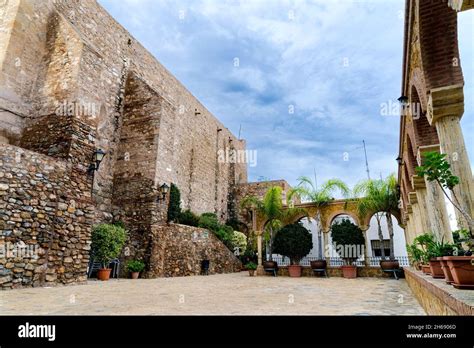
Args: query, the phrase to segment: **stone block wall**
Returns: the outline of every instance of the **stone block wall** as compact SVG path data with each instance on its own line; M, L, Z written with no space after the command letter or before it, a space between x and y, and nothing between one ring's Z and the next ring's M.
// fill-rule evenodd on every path
M150 251L149 268L146 273L147 277L167 276L165 277L180 276L199 275L201 272L201 261L205 259L210 260L210 265L209 274L237 272L241 270L242 265L238 258L210 231L200 228L176 224L171 224L166 226L157 226L153 228L150 243Z
M14 146L0 144L0 232L0 287L4 289L28 286L37 286L75 283L85 281L90 249L90 232L94 219L94 207L91 203L90 182L84 169L74 164Z
M150 234L166 222L166 205L157 201L159 185L175 183L181 191L182 206L197 213L214 212L224 222L233 206L235 184L247 182L246 163L219 162L218 152L230 149L245 150L245 141L238 139L213 115L165 68L94 0L77 0L63 1L7 0L0 4L0 143L18 146L29 155L22 160L24 168L54 163L48 171L48 182L54 189L64 191L66 198L90 204L80 217L80 234L87 225L122 219L131 233L128 246L132 257L141 258L150 255ZM58 245L58 255L51 260L57 281L82 280L86 273L81 263L82 277L70 272L70 254L76 250L75 242L68 244L69 234L64 245ZM108 153L92 178L86 174L94 150L99 148ZM26 181L13 182L16 190L34 192ZM27 203L18 201L15 206L9 206L5 216L12 215L10 209L21 211ZM62 210L53 205L48 207L49 215L62 217ZM15 192L6 190L5 200L14 199ZM5 167L3 172L15 178L13 168ZM89 240L90 230L79 240ZM76 220L68 215L68 226ZM9 230L1 229L4 238ZM71 234L77 228L72 224ZM32 239L25 233L26 241Z

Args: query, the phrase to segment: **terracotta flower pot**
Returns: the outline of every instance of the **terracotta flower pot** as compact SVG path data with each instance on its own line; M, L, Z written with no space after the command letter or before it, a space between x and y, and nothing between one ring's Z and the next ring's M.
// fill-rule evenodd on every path
M430 269L431 273L431 276L434 278L443 278L445 277L444 274L443 270L442 270L440 261L436 259L431 259L429 262Z
M421 265L422 269L422 272L427 275L431 275L431 270L429 264L428 265L424 264Z
M310 261L311 269L325 269L327 268L327 264L326 260L316 260L314 261Z
M289 276L292 277L301 277L302 271L302 266L298 265L290 265L289 267L288 265Z
M399 269L399 261L397 260L381 260L380 263L380 267L384 270L390 270Z
M131 275L131 279L138 279L139 277L140 272L131 272L130 275Z
M454 281L452 285L457 288L464 289L474 289L474 256L448 256L443 258L447 263L452 275Z
M110 279L111 269L99 269L97 272L97 279L103 281L108 281Z
M444 257L438 257L437 259L440 261L441 267L444 274L446 283L450 284L454 281L450 270L448 265L447 264L446 260L444 260Z
M352 279L357 277L357 267L353 265L345 265L341 267L343 273L343 277L345 278Z
M249 268L248 273L249 271L249 276L253 277L255 274L255 270L250 270Z

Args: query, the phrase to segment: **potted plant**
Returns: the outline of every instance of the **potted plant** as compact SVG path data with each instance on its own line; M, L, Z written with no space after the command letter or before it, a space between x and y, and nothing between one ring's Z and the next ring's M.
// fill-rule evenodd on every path
M142 261L136 260L130 260L127 264L127 268L130 273L132 279L138 279L139 277L140 272L144 271L145 265Z
M434 239L433 235L429 233L425 233L416 237L414 240L414 244L420 247L421 249L420 255L422 272L425 274L430 275L431 271L429 263L430 258L427 250L430 244L434 243Z
M408 255L409 257L410 263L416 270L420 271L422 262L423 251L419 249L415 241L410 245L406 245Z
M445 272L443 272L441 261L444 256L452 255L454 245L446 243L442 240L441 242L436 242L434 241L428 244L427 250L431 274L433 278L445 278Z
M302 266L299 265L300 260L310 252L313 246L311 233L299 223L295 223L286 226L277 232L274 242L274 249L275 253L280 254L289 258L290 262L288 269L290 277L300 277L302 272Z
M442 262L445 264L446 270L450 272L452 279L452 285L457 288L464 289L474 289L474 259L472 255L472 249L474 245L473 241L468 230L463 229L458 231L453 231L453 237L455 244L452 256L444 256Z
M331 234L334 247L337 252L344 262L342 269L344 278L357 278L357 268L353 263L364 254L363 249L364 251L365 239L362 230L348 219L345 219L340 222L334 223L331 227Z
M125 229L121 226L112 224L99 224L93 228L92 235L92 247L94 259L101 263L102 268L98 270L97 279L104 281L109 280L111 270L108 266L112 260L118 257L125 243L127 234Z
M249 276L254 276L255 274L256 268L257 270L257 265L255 263L251 262L250 262L246 264L245 267L249 272Z

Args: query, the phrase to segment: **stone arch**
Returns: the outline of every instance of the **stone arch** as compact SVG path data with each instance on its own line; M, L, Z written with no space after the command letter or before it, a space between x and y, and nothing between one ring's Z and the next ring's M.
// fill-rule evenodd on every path
M346 210L341 210L331 213L325 220L325 224L322 225L324 226L326 231L328 231L333 222L335 218L341 215L346 215L351 217L356 225L361 226L361 221L358 215L353 212Z
M380 213L378 212L374 212L370 214L368 214L366 215L363 220L363 226L371 227L370 226L370 222L373 216L377 213ZM396 220L399 226L403 226L402 216L401 216L400 212L391 212L391 214Z

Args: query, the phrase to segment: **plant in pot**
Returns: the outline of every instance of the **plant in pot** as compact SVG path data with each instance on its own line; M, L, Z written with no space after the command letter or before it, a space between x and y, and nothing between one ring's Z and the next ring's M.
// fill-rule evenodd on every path
M274 252L290 258L290 264L288 268L290 277L300 277L302 272L302 266L299 265L300 260L308 254L311 250L313 248L312 237L311 233L299 223L295 223L286 226L277 232L274 242Z
M429 263L429 259L430 259L428 252L428 247L432 244L434 243L434 237L433 235L429 233L425 233L416 237L414 240L414 243L416 246L421 248L420 256L422 272L425 274L430 275L431 271Z
M138 279L139 277L140 272L144 271L145 265L142 261L136 260L130 260L127 264L127 268L130 273L131 278L134 279Z
M335 222L331 227L331 234L334 247L337 252L344 262L342 269L344 278L357 278L357 268L353 263L364 254L365 239L362 230L348 219L345 219L339 222Z
M452 256L446 256L442 258L442 261L445 265L446 271L450 273L452 278L451 284L455 287L461 289L474 289L474 257L472 256L472 252L474 244L472 239L468 230L453 231L453 236L455 243Z
M418 248L417 244L414 242L411 244L406 246L409 259L410 263L416 270L420 271L421 269L422 259L423 255L423 251Z
M119 256L127 237L127 232L122 226L115 224L99 224L93 228L92 235L92 249L94 257L94 260L100 262L102 266L102 268L98 270L97 277L100 280L105 281L109 279L111 270L108 266L112 260Z
M444 256L452 255L454 247L454 244L446 243L442 240L441 242L434 241L428 244L427 251L432 278L446 278L445 272L443 271L441 262Z
M257 270L257 265L255 263L251 262L250 262L246 264L245 267L249 272L249 276L254 276L255 274L256 268Z

